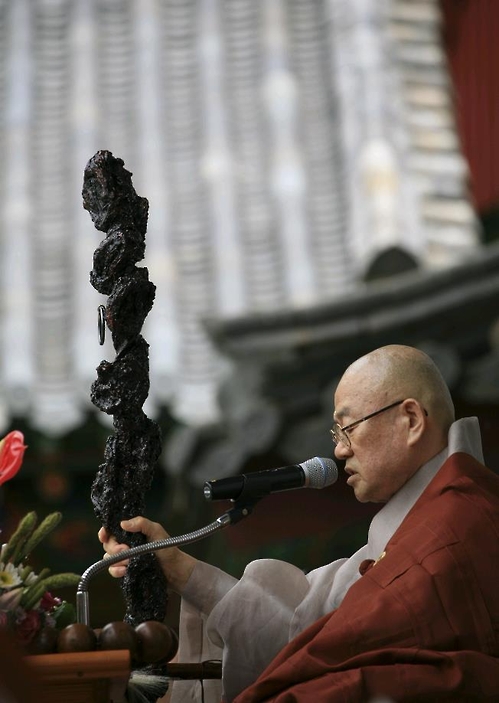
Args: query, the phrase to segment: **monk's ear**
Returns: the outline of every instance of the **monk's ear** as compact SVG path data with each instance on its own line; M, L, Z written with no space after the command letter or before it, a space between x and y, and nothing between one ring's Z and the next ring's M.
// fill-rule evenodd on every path
M425 410L419 402L412 398L408 398L402 404L407 423L408 439L409 445L413 445L419 440L423 433L426 425L426 420L427 414Z

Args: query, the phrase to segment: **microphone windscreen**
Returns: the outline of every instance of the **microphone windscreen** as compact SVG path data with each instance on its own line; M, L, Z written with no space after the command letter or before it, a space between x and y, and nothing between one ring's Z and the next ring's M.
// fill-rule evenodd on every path
M338 478L338 469L334 461L329 458L314 457L300 464L305 474L307 487L321 489L334 483Z

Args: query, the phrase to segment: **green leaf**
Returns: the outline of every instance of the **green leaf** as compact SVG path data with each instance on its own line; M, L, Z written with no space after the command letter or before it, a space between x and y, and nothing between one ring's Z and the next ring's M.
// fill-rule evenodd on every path
M80 576L73 573L62 573L60 574L55 574L39 580L25 591L22 596L20 601L20 605L27 610L34 608L43 595L47 590L51 591L53 589L75 586L79 583Z
M45 517L38 527L37 527L16 554L16 564L20 562L29 555L40 542L51 532L52 532L62 519L62 514L59 512L54 512Z
M38 518L36 512L32 511L25 515L19 523L16 530L8 542L1 557L6 564L10 559L15 563L16 554L20 552L26 541L30 537L33 530L35 529Z
M76 622L76 612L74 606L66 601L62 601L62 603L51 613L55 619L57 629L61 630L68 625Z

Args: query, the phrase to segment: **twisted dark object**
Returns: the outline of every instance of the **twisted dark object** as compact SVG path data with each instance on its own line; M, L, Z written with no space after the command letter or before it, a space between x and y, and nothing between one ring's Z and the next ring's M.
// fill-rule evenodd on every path
M82 195L84 208L89 212L95 227L107 234L94 253L90 282L97 291L108 296L104 314L106 324L111 333L116 356L114 361L102 361L97 368L97 378L91 386L91 400L98 409L113 416L114 434L107 439L103 463L99 468L92 486L91 497L96 516L111 534L131 547L144 543L145 537L139 533L126 533L120 526L120 521L145 512L145 495L152 482L155 464L161 452L161 438L159 426L144 414L142 407L149 393L149 346L140 333L144 322L154 302L155 286L149 281L147 268L135 265L144 258L148 210L148 201L136 193L131 180L132 174L124 168L124 162L107 151L98 151L85 166ZM166 580L153 554L133 558L121 583L126 605L125 621L134 626L148 620L165 620L167 599Z

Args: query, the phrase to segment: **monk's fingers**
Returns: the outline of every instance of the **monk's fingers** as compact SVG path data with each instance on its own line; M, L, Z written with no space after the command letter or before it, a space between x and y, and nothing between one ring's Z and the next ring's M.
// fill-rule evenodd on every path
M126 559L110 566L108 570L111 575L115 578L120 578L124 576L126 572L129 561L130 560ZM105 553L103 558L107 559L115 555L109 553ZM115 554L126 550L123 548L115 551ZM125 545L119 545L124 546Z
M112 555L120 551L124 551L129 549L128 545L123 543L119 543L115 537L109 533L107 531L104 527L101 527L98 533L99 540L103 546L104 550L107 554Z
M129 546L118 543L117 539L111 534L103 527L101 527L98 533L98 538L102 545L105 551L110 554L114 553L119 549L125 550Z
M168 533L165 530L159 523L150 520L142 516L137 516L128 520L125 520L120 523L121 527L126 531L133 532L140 532L146 536L148 542L156 541L165 539L169 537Z
M111 536L108 532L105 527L102 526L99 530L98 533L98 537L99 541L103 544L107 543L111 538Z
M110 566L108 570L110 574L113 578L121 578L125 576L127 570L127 566L120 566L119 564L117 565Z

